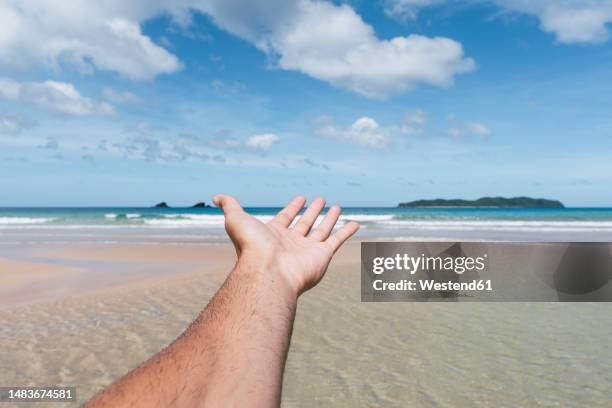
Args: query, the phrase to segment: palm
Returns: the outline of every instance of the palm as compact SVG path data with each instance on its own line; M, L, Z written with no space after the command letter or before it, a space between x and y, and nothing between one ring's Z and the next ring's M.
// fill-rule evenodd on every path
M309 288L315 285L322 277L329 263L334 252L332 247L325 242L321 242L309 236L303 236L294 230L280 227L275 224L267 226L272 232L272 235L276 237L275 245L278 252L277 254L279 262L285 271L291 271L295 275L294 279L300 279L299 286Z
M332 206L318 228L309 235L310 230L324 207L325 203L324 199L315 199L291 229L291 224L305 203L305 199L301 197L295 199L272 220L265 224L243 211L236 200L228 196L216 196L215 203L223 208L226 219L226 229L236 248L238 255L247 253L265 262L273 262L285 275L293 287L300 293L315 285L323 276L334 253L344 241L356 232L358 225L350 222L330 238L330 234L340 215L340 207Z

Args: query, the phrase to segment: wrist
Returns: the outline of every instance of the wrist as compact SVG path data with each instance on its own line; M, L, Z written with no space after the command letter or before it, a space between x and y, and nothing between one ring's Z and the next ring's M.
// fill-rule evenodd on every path
M299 289L292 284L274 256L269 258L259 255L243 252L239 257L234 272L242 279L244 279L257 287L267 293L276 295L285 302L295 304L299 295Z

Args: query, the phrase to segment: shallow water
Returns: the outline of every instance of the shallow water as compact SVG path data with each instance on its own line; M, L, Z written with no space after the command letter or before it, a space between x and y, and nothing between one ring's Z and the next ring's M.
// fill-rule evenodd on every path
M347 291L355 277L349 266L335 271L315 296L305 297L295 329L293 347L288 361L284 400L286 406L343 406L492 407L608 407L612 398L612 350L609 345L612 334L612 313L611 304L513 303L484 304L360 303L358 293Z
M347 407L364 406L407 407L608 407L612 396L612 315L609 304L516 303L486 304L360 303L358 265L333 265L321 285L301 298L284 380L283 407ZM212 295L225 275L221 271L147 289L111 293L18 308L0 313L0 384L75 384L81 402L170 342L185 328Z

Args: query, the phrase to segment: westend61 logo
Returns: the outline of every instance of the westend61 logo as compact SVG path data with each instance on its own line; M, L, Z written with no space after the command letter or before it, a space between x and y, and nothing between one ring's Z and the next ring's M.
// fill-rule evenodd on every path
M488 256L486 253L481 256L477 257L426 256L425 254L415 257L405 253L403 254L396 254L395 257L377 257L373 258L372 272L378 276L388 270L393 270L404 271L414 275L418 270L433 271L452 271L459 275L463 274L470 271L483 271L486 267L486 260Z
M361 300L365 302L430 301L456 302L475 301L517 301L612 302L612 243L600 242L587 243L537 242L395 242L361 242Z

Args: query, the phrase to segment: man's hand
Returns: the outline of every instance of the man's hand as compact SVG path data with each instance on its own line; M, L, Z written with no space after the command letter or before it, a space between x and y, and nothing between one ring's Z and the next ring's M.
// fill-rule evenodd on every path
M307 200L298 196L266 225L246 213L232 196L218 195L213 200L224 212L227 232L233 241L239 258L237 264L215 296L185 332L173 343L89 401L86 407L137 407L178 406L182 407L225 406L271 407L280 405L282 378L296 310L298 295L315 285L321 280L334 253L359 228L357 223L348 223L330 236L340 214L340 207L332 206L317 229L309 233L326 202L321 198L315 199L297 222L289 228Z
M341 210L338 206L332 206L318 227L309 235L314 223L326 204L323 198L315 199L291 229L291 225L307 200L300 196L294 199L269 222L265 224L245 212L235 198L227 195L218 195L213 198L214 203L223 210L225 217L225 227L236 248L240 260L262 266L271 273L278 273L296 296L316 285L322 278L335 251L358 230L359 226L356 222L348 222L334 234L330 235L339 218Z

